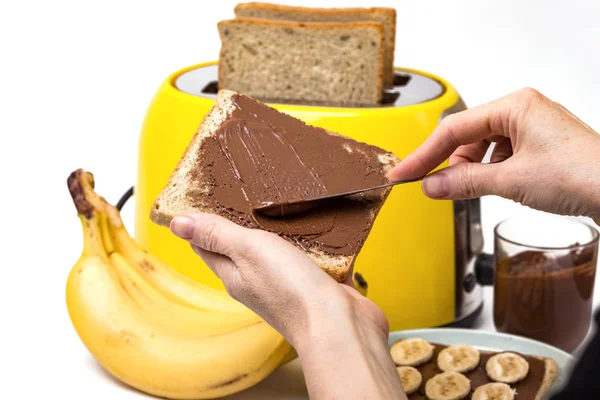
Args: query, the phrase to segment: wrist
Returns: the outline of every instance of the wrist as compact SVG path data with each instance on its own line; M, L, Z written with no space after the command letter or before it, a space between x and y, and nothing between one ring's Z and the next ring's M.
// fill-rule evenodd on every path
M590 217L593 219L596 224L600 225L600 169L597 170L591 175L595 177L595 180L592 185L593 187L592 199L594 200L593 206ZM595 141L595 145L593 154L597 156L600 152L600 134L596 134ZM592 166L594 165L592 162ZM594 158L591 159L594 160ZM597 166L600 167L600 165Z
M379 327L368 317L363 317L354 310L352 302L348 301L349 309L337 309L327 313L315 311L311 316L303 335L296 338L295 348L304 373L310 398L355 398L406 399L396 369L389 352L387 337Z
M340 305L341 301L334 296L331 296L330 301L323 299L319 302L316 298L303 307L303 324L296 325L294 330L290 334L290 342L298 352L299 354L310 351L317 347L327 346L330 342L334 344L337 336L339 336L340 331L351 331L353 323L352 319L347 312L342 311L345 307Z
M561 160L562 167L557 180L559 182L559 188L564 189L564 194L569 197L566 199L567 204L572 204L577 207L571 211L572 215L588 217L593 219L596 223L600 222L600 173L597 155L600 153L600 134L593 133L592 135L587 135L582 141L578 143L579 152L576 153L578 158L574 160L572 155Z
M314 353L329 353L353 351L358 351L362 348L387 346L387 337L371 320L356 313L355 306L350 298L336 296L325 302L307 308L305 323L303 327L294 333L292 344L300 355Z
M297 337L294 347L298 353L298 357L304 371L312 375L322 376L329 373L333 366L338 373L347 368L365 371L369 369L368 364L372 361L370 355L380 352L372 348L381 347L376 339L367 337L362 334L359 323L345 316L329 318L322 316L313 320L307 327L302 336Z

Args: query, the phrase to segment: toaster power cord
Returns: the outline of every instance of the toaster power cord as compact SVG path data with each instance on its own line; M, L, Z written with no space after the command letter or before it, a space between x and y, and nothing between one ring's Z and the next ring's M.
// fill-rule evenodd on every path
M118 210L120 212L123 207L126 203L132 196L134 193L134 188L133 186L127 190L121 197L115 206Z

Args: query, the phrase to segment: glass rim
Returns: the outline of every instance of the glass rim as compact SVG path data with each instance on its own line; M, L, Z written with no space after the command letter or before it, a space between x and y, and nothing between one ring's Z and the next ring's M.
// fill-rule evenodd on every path
M563 246L544 246L530 245L509 239L502 235L498 231L500 226L507 222L516 221L524 219L523 217L511 217L498 222L494 228L494 236L501 239L506 242L518 246L541 250L568 250L592 246L600 241L600 232L591 225L586 222L579 220L568 220L574 223L587 227L592 232L592 239L584 243L581 243L577 245Z

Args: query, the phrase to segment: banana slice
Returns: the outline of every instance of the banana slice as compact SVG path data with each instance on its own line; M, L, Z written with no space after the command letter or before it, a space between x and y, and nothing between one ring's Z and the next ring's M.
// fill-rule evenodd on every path
M505 352L493 356L489 358L486 364L486 370L487 374L491 380L508 384L519 382L527 376L529 369L529 364L522 356L509 352Z
M478 350L469 345L454 345L445 348L439 353L437 358L438 366L442 371L447 372L453 371L454 372L464 373L472 370L478 366L480 361L480 354Z
M424 363L430 360L433 356L434 346L425 340L420 338L410 338L397 341L391 345L390 352L392 357L397 366L416 366Z
M404 390L407 395L411 394L418 390L422 383L422 376L420 372L416 368L408 366L400 366L402 367L397 367L397 371L400 377L401 383Z
M511 388L510 386L504 383L488 383L477 388L474 392L472 396L472 400L514 400L516 390Z
M457 372L444 372L434 376L426 382L425 388L425 392L427 399L434 400L459 400L465 398L469 393L471 389L471 381L463 375Z

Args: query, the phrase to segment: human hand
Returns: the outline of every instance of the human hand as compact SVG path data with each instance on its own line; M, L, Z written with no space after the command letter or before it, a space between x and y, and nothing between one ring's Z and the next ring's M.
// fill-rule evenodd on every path
M324 313L328 320L353 316L368 321L387 341L388 327L387 320L380 309L354 289L351 270L343 286L334 281L303 252L277 235L264 231L244 228L224 218L209 214L190 214L174 218L171 224L171 231L181 238L188 240L194 250L223 282L228 293L235 299L246 305L274 327L292 343L301 340L298 336L313 319L319 319Z
M434 173L423 180L423 191L429 197L439 199L466 199L489 195L498 195L540 210L565 215L588 216L600 221L600 136L566 109L532 89L522 89L496 101L445 117L429 138L417 149L397 165L387 176L391 180L411 178L427 174L449 157L450 166ZM481 164L482 160L492 142L496 142L489 164Z
M298 352L311 398L354 398L405 399L398 375L390 355L387 341L389 332L388 322L383 313L377 306L354 289L351 270L345 283L339 284L320 268L303 252L277 235L260 230L247 229L219 216L195 213L176 217L171 221L171 232L190 242L194 250L223 282L228 293L254 311L286 338Z

